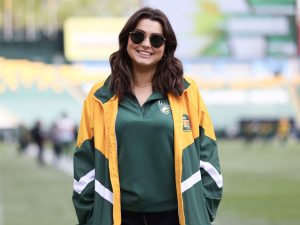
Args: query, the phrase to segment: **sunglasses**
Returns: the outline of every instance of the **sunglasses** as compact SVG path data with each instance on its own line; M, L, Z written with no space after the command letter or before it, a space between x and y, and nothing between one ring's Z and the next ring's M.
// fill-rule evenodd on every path
M165 43L166 39L162 35L158 34L151 34L149 38L150 38L150 42L153 47L158 48L162 46ZM130 32L130 36L131 40L134 44L141 44L144 40L146 36L144 32L142 31L137 30L135 31Z

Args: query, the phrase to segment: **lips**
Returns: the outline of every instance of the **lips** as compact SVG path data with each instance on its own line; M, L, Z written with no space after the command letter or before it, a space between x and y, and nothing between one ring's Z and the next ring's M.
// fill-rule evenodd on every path
M137 51L141 56L148 57L152 55L153 55L153 53L146 51L141 50L137 50Z

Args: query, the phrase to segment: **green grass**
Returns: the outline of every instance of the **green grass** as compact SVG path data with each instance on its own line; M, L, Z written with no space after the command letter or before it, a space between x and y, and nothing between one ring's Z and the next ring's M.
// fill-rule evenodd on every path
M76 224L76 219L71 199L72 193L72 184L73 180L70 176L63 174L55 169L45 166L39 166L34 159L29 158L24 155L17 155L15 151L15 146L11 144L0 144L0 209L2 205L3 216L0 220L1 225L63 225Z
M224 181L224 196L219 209L215 225L300 225L300 162L300 151L299 144L289 144L285 145L272 143L266 144L256 142L251 145L247 145L239 141L219 141L220 156ZM72 178L52 168L38 166L34 159L23 156L17 156L14 150L14 145L0 144L0 211L2 206L4 213L4 223L0 225L71 225L77 222L71 200L72 184Z
M217 217L216 225L233 225L237 224L250 225L300 225L300 177L299 173L300 169L300 151L299 144L293 144L267 143L257 142L250 145L237 141L220 141L219 144L224 182L224 196Z

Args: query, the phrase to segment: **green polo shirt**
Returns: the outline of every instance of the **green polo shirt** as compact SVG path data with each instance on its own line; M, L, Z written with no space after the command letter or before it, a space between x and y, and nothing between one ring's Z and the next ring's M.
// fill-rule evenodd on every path
M177 202L175 182L174 159L174 129L173 125L172 112L167 97L155 91L144 104L141 108L135 96L130 94L125 97L123 101L119 103L116 125L116 131L118 151L118 160L120 181L121 193L121 208L124 210L139 212L157 212L177 209Z

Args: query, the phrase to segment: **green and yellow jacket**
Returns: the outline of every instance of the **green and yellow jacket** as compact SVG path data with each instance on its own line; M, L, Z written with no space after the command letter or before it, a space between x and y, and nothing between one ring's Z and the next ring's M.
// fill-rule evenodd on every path
M78 134L77 147L74 154L74 174L73 201L80 225L121 225L121 202L117 152L117 144L115 130L115 125L118 109L118 97L109 90L109 78L104 81L95 85L91 90L84 103L81 121ZM168 94L168 98L172 111L174 126L174 158L175 178L178 206L178 214L181 225L210 225L214 219L222 194L223 181L220 169L216 140L212 124L206 108L200 95L196 83L188 78L184 78L185 89L182 95L178 97Z

